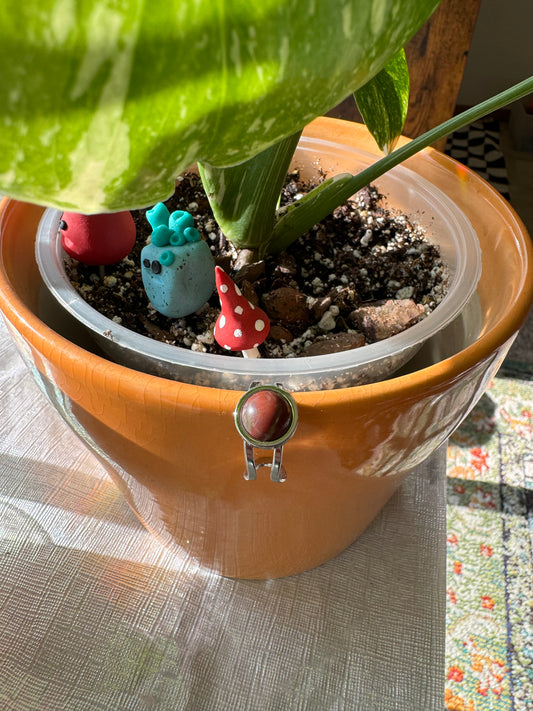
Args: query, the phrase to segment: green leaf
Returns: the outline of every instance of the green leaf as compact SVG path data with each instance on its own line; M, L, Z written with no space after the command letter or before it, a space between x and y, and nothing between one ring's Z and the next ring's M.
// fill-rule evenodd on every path
M354 93L355 98L358 108L365 123L380 149L386 154L390 153L394 148L402 132L407 114L409 98L409 73L405 53L402 48L377 75Z
M86 212L95 212L133 208L156 203L172 193L175 176L197 159L218 167L239 164L298 131L316 116L324 113L375 75L418 29L439 3L433 0L209 0L1 0L0 11L0 191L23 200Z
M293 155L302 132L298 132L239 165L221 169L204 163L198 163L199 172L216 220L226 237L238 248L246 248L258 251L261 258L268 249L281 191Z

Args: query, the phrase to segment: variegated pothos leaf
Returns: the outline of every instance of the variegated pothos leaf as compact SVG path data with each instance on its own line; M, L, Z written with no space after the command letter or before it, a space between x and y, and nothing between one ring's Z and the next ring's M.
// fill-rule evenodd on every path
M379 147L386 154L390 153L394 148L402 132L407 114L409 99L409 74L405 52L402 48L386 65L377 75L354 93L355 98L358 108L365 123Z
M354 91L379 71L436 8L437 0L213 0L1 0L0 11L0 192L25 200L88 213L145 206L170 195L176 174L198 159L217 166L237 164L296 131Z

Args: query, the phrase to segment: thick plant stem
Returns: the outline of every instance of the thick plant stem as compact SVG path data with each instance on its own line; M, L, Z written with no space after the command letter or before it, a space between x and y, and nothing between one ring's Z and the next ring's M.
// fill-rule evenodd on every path
M392 168L448 134L483 117L496 110L533 92L533 76L480 104L457 115L399 148L356 175L343 174L327 180L298 201L278 211L278 218L270 245L270 252L276 253L286 249L289 245L358 191Z
M282 140L244 163L228 168L220 168L204 163L198 163L200 175L215 218L225 235L237 247L257 251L260 256L269 251L269 241L272 236L275 217L282 186L301 134L299 132Z

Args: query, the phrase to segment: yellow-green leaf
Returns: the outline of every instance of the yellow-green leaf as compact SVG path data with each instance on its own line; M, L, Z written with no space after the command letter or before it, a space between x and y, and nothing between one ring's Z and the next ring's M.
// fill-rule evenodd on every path
M409 94L409 75L405 53L402 48L377 75L354 93L356 103L365 123L379 147L386 154L390 153L394 148L402 132L408 110Z

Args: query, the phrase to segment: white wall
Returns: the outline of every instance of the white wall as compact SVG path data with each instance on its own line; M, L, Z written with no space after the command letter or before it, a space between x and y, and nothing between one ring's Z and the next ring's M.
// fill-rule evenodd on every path
M533 75L533 0L482 0L462 83L457 102L460 105L473 105L519 81Z

